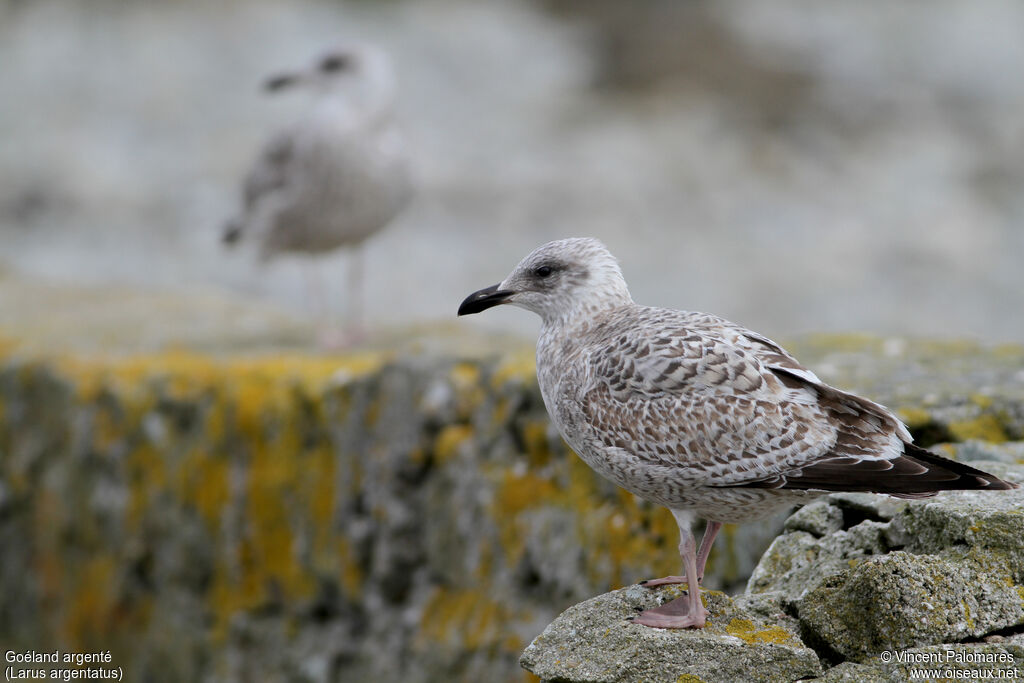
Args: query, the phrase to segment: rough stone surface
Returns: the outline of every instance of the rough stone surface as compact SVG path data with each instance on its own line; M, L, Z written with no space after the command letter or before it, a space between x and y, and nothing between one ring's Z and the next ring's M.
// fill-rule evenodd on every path
M866 494L835 494L802 508L787 521L784 533L775 540L751 576L750 592L781 592L784 606L800 618L803 639L832 661L848 659L867 662L883 651L974 639L1024 626L1024 490L1004 492L947 492L930 499L905 501ZM1013 481L1024 481L1024 466L982 460L977 466ZM989 445L986 452L1000 449Z
M824 650L833 650L844 658L865 661L886 650L900 650L931 643L957 641L1024 624L1024 599L1021 588L1005 572L981 570L974 561L951 561L943 557L897 551L868 560L848 571L827 578L798 602L798 612L806 640Z
M774 540L752 573L747 589L752 592L783 591L789 601L796 601L815 587L823 578L847 570L854 564L902 545L902 536L891 525L892 516L906 503L890 497L867 494L834 494L810 504L799 510L785 523L785 532Z
M533 377L532 351L498 360L454 360L431 353L334 357L202 355L182 352L91 359L66 355L33 361L19 345L0 340L0 643L19 649L110 650L131 680L403 680L522 680L520 650L567 606L636 580L678 572L676 525L670 514L617 490L572 456L549 426ZM819 581L817 574L837 575L888 550L966 563L977 576L995 576L1020 586L1020 554L995 546L1013 537L1015 516L980 497L969 505L930 507L872 496L833 496L798 512L750 581L754 590L779 592L743 603L767 624L794 624L800 601ZM1004 366L1019 357L944 346L918 356L881 353L873 341L843 346L837 352L817 342L800 351L822 375L859 366L861 382L875 362L885 372L943 390L915 400L911 388L900 389L905 411L927 403L928 419L914 433L926 446L954 431L941 417L976 385L992 400L970 401L971 410L1005 436L1013 435L1017 385ZM784 522L784 518L722 531L708 564L707 584L732 590L741 585ZM958 457L982 458L998 474L1019 458L1019 444L970 441L947 446ZM815 644L828 665L836 654Z
M651 590L638 586L631 586L586 601L569 608L526 648L521 659L522 666L545 681L577 681L591 683L705 681L709 683L739 681L792 681L817 675L821 670L816 653L800 643L793 621L782 615L778 605L769 599L740 597L734 600L718 592L705 592L702 596L710 614L706 628L699 630L672 630L648 628L633 624L628 619L644 609L654 607L682 594L682 588L674 586Z
M566 606L624 584L678 572L677 529L671 514L634 498L600 478L569 451L549 425L528 359L456 361L428 354L391 361L379 354L333 358L290 355L224 358L179 352L105 360L67 357L41 362L11 356L0 369L0 640L21 649L111 650L131 680L253 680L254 672L274 672L286 680L520 680L519 651ZM708 585L740 587L785 517L766 524L724 530L709 562Z

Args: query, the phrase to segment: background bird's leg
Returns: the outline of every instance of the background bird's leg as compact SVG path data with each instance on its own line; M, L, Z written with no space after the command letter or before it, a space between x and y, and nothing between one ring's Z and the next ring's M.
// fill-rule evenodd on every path
M634 623L657 628L686 628L693 627L700 628L704 626L708 612L702 605L699 587L695 578L688 585L687 595L675 599L657 608L646 610L633 619ZM681 522L680 527L681 538L679 547L687 577L697 577L696 543L688 524L684 527Z
M324 275L324 265L322 259L314 258L308 260L302 264L305 277L306 292L309 311L317 322L318 334L318 344L322 349L335 350L345 347L347 343L347 338L330 304L328 279Z
M365 291L364 273L365 267L363 249L362 245L358 245L350 250L348 276L348 327L351 335L355 337L365 337L366 325L364 303Z
M303 274L309 313L322 322L328 317L329 309L326 301L325 288L319 263L307 261L300 265Z
M322 320L321 345L330 350L338 350L352 347L364 341L367 336L364 305L364 258L361 245L349 250L346 274L344 317L340 320L325 307L322 310Z
M706 562L716 536L723 523L709 521L706 526L697 556L697 584L702 583ZM667 576L657 579L641 581L640 585L651 588L667 585L687 583L687 576ZM683 532L682 527L680 527L681 539ZM682 552L682 546L679 551Z

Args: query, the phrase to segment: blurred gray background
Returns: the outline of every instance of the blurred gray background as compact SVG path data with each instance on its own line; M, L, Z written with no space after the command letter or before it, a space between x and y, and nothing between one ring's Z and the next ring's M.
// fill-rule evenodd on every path
M451 319L465 294L499 280L532 248L552 238L597 235L618 255L637 302L718 313L777 338L810 331L850 331L1018 341L1024 338L1024 4L1015 1L859 3L815 0L685 2L589 0L466 0L162 2L3 0L0 17L0 332L51 342L130 346L303 343L313 307L306 292L306 261L286 257L262 267L250 252L225 252L219 241L220 226L237 208L240 180L269 131L293 118L305 102L301 96L266 97L258 87L268 73L305 64L334 44L375 42L392 54L400 79L400 114L414 155L418 192L414 205L367 245L366 289L371 321L378 330L408 330ZM530 336L538 324L529 313L506 311L457 323L456 330L504 329ZM318 259L336 312L344 308L346 254Z

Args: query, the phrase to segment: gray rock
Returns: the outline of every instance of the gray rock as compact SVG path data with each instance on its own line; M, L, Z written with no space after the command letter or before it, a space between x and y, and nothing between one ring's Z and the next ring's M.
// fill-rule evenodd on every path
M782 591L788 601L797 601L825 578L842 572L870 557L888 552L898 534L890 521L897 507L884 496L873 496L866 494L837 494L810 504L793 515L784 527L788 531L775 539L751 574L747 590L754 593Z
M900 650L923 645L961 640L1024 623L1024 601L1020 586L1014 585L1007 573L997 574L980 570L975 563L951 561L939 556L916 555L898 551L866 561L849 571L829 577L798 602L798 613L807 642L835 651L845 658L866 661L887 650Z
M954 546L967 546L999 549L1004 552L1013 572L1019 575L1024 573L1024 488L1009 492L992 493L978 492L959 492L940 495L932 500L924 500L908 506L897 522L905 530L908 550L919 553L937 552ZM1020 481L1024 476L1024 466L1009 466L1004 470L993 463L981 463L982 468L1011 480Z
M787 519L784 526L785 531L804 531L815 537L821 537L843 528L843 517L840 509L828 501L818 500L802 507Z
M881 651L972 639L1024 623L1024 489L1006 492L947 492L930 499L908 501L866 494L836 494L810 504L793 515L752 574L748 589L751 593L780 592L782 604L799 617L805 641L832 659L852 659L869 664ZM1013 481L1024 480L1024 466L982 461L977 466Z
M522 666L545 681L573 681L592 683L645 681L654 683L699 680L709 683L738 681L793 681L822 673L817 655L800 641L792 620L784 616L776 596L742 596L734 600L719 592L705 590L703 598L711 614L703 630L677 630L655 629L632 624L627 618L683 594L679 586L651 590L635 585L593 598L567 609L527 647L520 661Z
M867 664L860 664L852 662L844 662L830 669L820 678L816 680L820 683L892 683L893 679L880 667Z

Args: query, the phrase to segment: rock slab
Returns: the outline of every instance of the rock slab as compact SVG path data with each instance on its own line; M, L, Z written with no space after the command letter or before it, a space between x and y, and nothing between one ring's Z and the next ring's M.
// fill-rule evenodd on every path
M567 609L528 646L521 659L522 666L545 681L574 681L590 683L610 683L699 681L730 683L734 681L792 681L820 675L821 669L816 653L800 641L794 621L783 614L776 600L763 596L742 596L734 600L720 592L706 591L701 595L710 614L706 628L699 630L673 630L649 628L631 623L628 618L684 594L679 586L671 586L653 590L635 585L593 598Z

